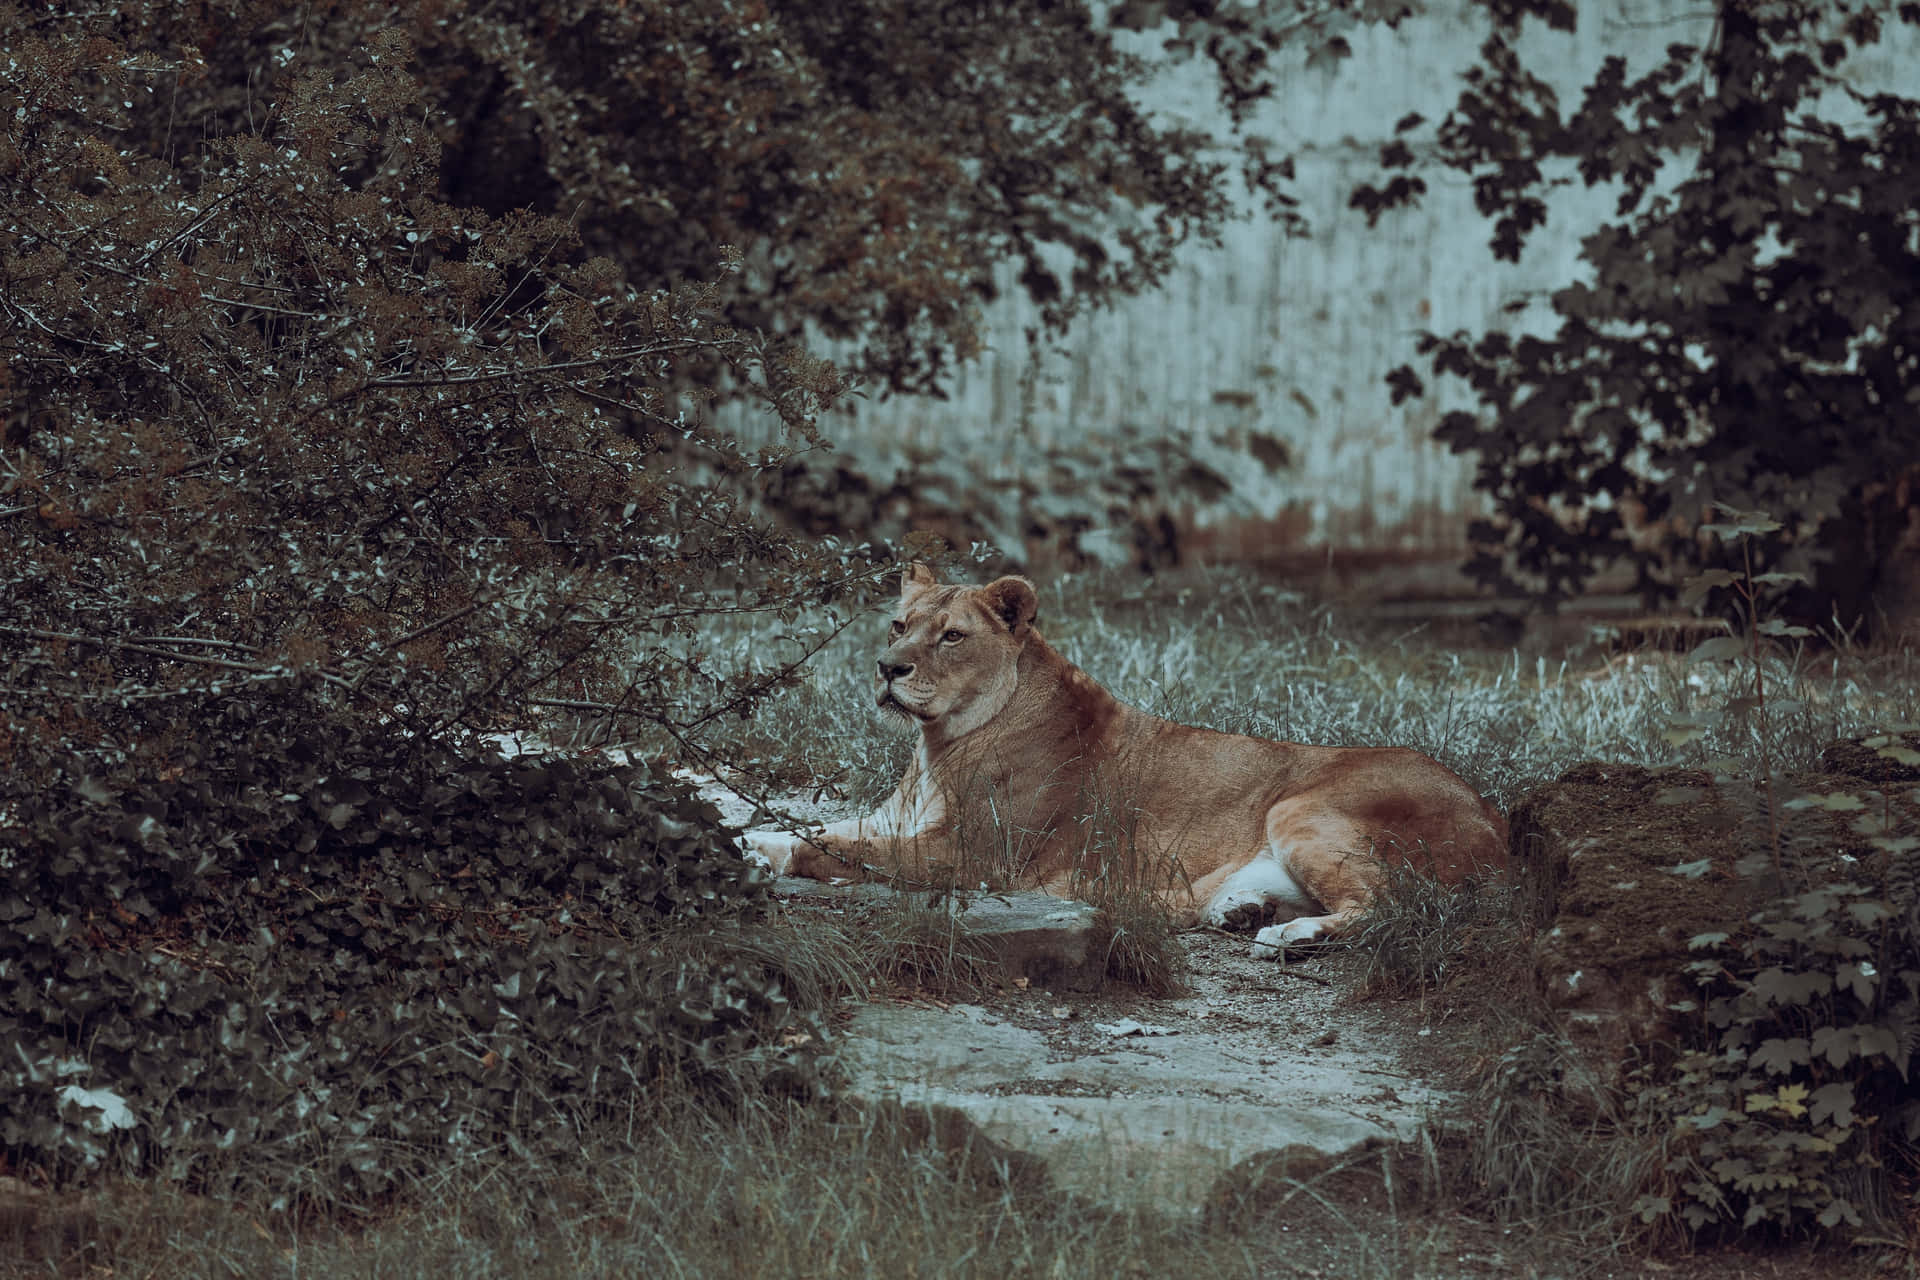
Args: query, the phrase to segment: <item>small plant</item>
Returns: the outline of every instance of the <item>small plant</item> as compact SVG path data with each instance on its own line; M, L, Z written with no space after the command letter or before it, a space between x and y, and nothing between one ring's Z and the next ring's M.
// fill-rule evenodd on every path
M1740 510L1724 504L1716 504L1728 519L1703 525L1700 532L1738 547L1741 569L1710 569L1688 578L1681 594L1682 606L1697 607L1716 591L1730 591L1737 614L1735 633L1705 639L1688 654L1688 665L1745 660L1747 691L1728 695L1715 707L1674 722L1667 737L1677 747L1700 739L1707 729L1750 716L1756 721L1757 771L1765 801L1768 846L1774 855L1774 872L1781 873L1781 834L1775 786L1776 766L1771 754L1770 717L1781 711L1797 708L1798 704L1769 691L1763 647L1776 639L1807 639L1812 631L1765 615L1765 603L1772 590L1806 582L1805 575L1792 572L1753 572L1754 539L1780 530L1780 523L1764 512ZM1720 777L1742 772L1742 761L1714 756L1704 762Z
M951 994L981 993L998 987L1002 977L999 960L991 947L967 932L957 907L965 896L940 892L929 900L917 894L904 894L895 902L877 910L865 921L866 931L858 946L875 981L892 987L910 987Z
M1721 706L1688 714L1670 727L1667 740L1680 747L1749 717L1755 726L1758 801L1765 813L1764 845L1735 855L1735 870L1750 879L1764 875L1774 891L1747 919L1691 939L1688 972L1701 996L1676 1011L1700 1013L1692 1042L1671 1065L1649 1064L1637 1072L1633 1104L1642 1120L1675 1125L1666 1189L1642 1197L1635 1210L1649 1224L1672 1215L1694 1232L1736 1221L1742 1229L1859 1228L1883 1195L1887 1164L1908 1164L1920 1133L1920 1110L1907 1089L1920 1023L1920 837L1911 833L1920 805L1900 806L1888 792L1830 791L1782 797L1770 749L1769 717L1790 703L1768 688L1766 644L1811 634L1763 615L1767 590L1797 582L1799 574L1753 572L1752 539L1780 527L1765 514L1722 507L1728 518L1703 530L1740 550L1741 570L1712 569L1689 580L1684 598L1697 603L1713 590L1729 590L1740 618L1737 634L1709 639L1693 649L1688 662L1745 664ZM1880 734L1862 743L1894 764L1920 764L1920 755L1895 734ZM1706 760L1724 796L1739 797L1741 762L1717 756ZM1784 829L1782 811L1832 815L1829 825L1808 824L1795 836Z

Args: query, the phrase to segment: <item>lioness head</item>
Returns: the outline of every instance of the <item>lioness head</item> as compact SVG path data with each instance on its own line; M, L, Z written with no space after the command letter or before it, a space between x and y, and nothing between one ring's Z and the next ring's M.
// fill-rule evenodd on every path
M1004 577L984 586L940 585L931 568L913 563L903 575L899 603L889 630L889 642L878 662L878 703L952 739L989 723L1008 703L1018 685L1017 660L1031 633L1038 602L1032 584L1021 577Z

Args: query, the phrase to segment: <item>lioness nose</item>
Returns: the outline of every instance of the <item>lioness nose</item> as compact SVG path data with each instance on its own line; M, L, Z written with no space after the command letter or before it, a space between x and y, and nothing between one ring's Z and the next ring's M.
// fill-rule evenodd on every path
M894 663L883 658L879 660L878 664L880 675L883 680L888 680L910 676L914 670L914 664L908 663Z

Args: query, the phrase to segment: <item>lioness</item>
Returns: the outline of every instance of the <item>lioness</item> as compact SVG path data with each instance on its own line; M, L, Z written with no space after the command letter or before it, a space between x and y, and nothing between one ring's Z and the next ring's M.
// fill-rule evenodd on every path
M1132 817L1131 837L1178 865L1165 898L1186 924L1245 922L1275 908L1279 920L1256 934L1256 955L1332 935L1367 910L1388 858L1402 858L1446 883L1506 864L1507 827L1498 810L1437 761L1406 748L1330 748L1271 741L1172 723L1125 705L1058 653L1034 627L1037 594L1025 578L1005 576L985 586L941 585L930 568L917 563L907 569L877 677L878 705L918 723L921 743L894 792L871 817L840 822L804 837L767 829L746 833L746 849L779 873L822 879L877 874L910 882L956 865L964 832L990 828L1018 846L1017 882L1064 895L1080 873L1090 812L1119 795Z

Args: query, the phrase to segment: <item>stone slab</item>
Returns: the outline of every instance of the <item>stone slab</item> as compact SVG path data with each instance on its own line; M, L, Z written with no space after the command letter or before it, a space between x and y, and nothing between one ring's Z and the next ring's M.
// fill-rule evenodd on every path
M1297 1146L1337 1156L1378 1138L1411 1138L1435 1102L1435 1094L1366 1050L1307 1050L1253 1064L1212 1035L1187 1031L1171 1036L1115 1038L1098 1052L1063 1058L1042 1032L1012 1024L979 1007L871 1006L861 1009L852 1021L844 1054L861 1097L958 1111L989 1138L1044 1160L1057 1187L1109 1203L1199 1208L1233 1165L1262 1152Z

